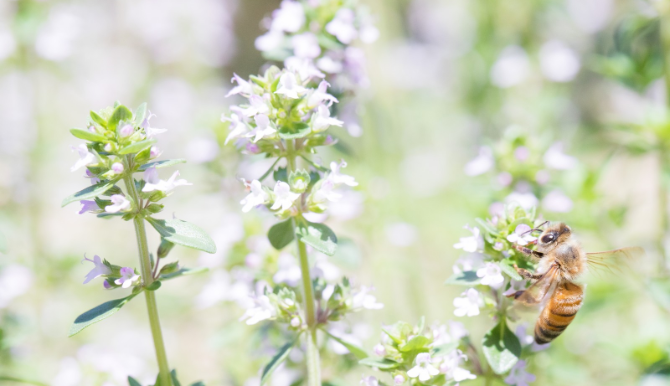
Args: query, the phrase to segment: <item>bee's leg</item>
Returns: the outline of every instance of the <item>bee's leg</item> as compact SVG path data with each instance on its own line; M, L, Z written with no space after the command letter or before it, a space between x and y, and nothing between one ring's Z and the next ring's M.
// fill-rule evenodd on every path
M518 274L522 276L524 278L528 280L535 281L539 280L543 275L541 274L533 273L525 269L519 268L515 263L514 267Z
M527 255L530 255L540 259L545 255L541 252L537 251L521 246L515 245L515 248L521 252Z

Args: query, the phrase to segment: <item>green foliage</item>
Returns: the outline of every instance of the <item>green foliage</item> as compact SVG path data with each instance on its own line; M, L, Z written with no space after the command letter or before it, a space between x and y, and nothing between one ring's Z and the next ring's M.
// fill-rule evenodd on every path
M206 267L200 267L192 269L188 268L182 268L176 271L169 273L161 274L160 277L161 280L166 280L184 276L202 273L207 272L209 269Z
M357 359L361 360L368 357L368 355L366 351L360 347L354 344L336 336L332 334L328 331L326 329L322 329L330 338L336 341L341 344L349 350L351 354L355 356Z
M73 128L70 131L71 134L76 137L82 139L89 141L98 142L104 142L107 140L104 136L85 130Z
M127 303L134 298L136 294L131 295L120 299L109 301L99 305L88 311L87 311L76 318L69 332L70 337L77 334L87 327L93 324L101 321L111 316L117 312Z
M292 218L279 223L275 224L269 229L268 234L268 238L271 244L275 249L280 250L287 246L289 244L295 239L295 235L293 222L294 222Z
M119 154L123 155L137 153L142 151L151 147L157 141L154 139L146 139L146 140L135 142L119 150Z
M297 342L299 337L296 337L294 340L283 345L270 361L263 369L261 377L261 385L265 384L274 371L287 359L290 352Z
M185 159L174 159L170 160L165 160L152 162L141 165L139 168L140 171L144 171L150 168L154 167L157 169L161 168L175 165L183 163L187 162L186 161Z
M521 355L521 345L517 336L507 327L505 322L501 321L486 334L482 341L483 353L492 369L496 374L502 374L510 370L517 362Z
M453 275L445 281L445 284L469 286L470 287L475 285L480 284L480 279L474 271L466 271Z
M61 208L73 202L78 201L90 199L104 194L110 190L114 185L116 181L100 181L99 183L90 186L72 195L65 198L61 204Z
M132 112L126 107L122 105L118 105L114 110L107 122L107 128L112 131L116 131L118 124L123 121L128 121L132 120L133 116Z
M172 243L199 250L210 253L216 253L216 246L211 238L200 228L186 221L176 219L162 220L158 220L147 216L147 220L162 237L164 239Z
M128 380L129 386L142 386L139 382L132 377L130 376L128 376Z
M299 240L319 251L327 255L332 256L335 252L337 248L337 238L333 231L330 228L323 224L307 222L305 219L297 223L296 234Z

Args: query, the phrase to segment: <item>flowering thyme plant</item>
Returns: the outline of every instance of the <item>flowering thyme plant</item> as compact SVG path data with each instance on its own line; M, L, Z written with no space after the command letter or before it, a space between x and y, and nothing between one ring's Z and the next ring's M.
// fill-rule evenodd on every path
M85 177L91 181L90 186L66 198L63 202L63 206L79 200L82 206L79 214L93 213L102 218L119 217L126 221L133 221L136 231L140 269L115 265L94 255L93 260L84 258L95 266L86 276L84 284L102 276L104 289L133 289L128 296L104 303L80 315L70 330L71 337L90 325L110 316L143 291L146 299L159 369L156 385L178 385L175 372L169 370L156 304L155 292L165 280L203 271L179 267L177 260L160 266L161 259L165 259L175 244L211 253L217 251L214 243L205 232L193 224L177 219L162 220L154 217L163 210L162 200L170 195L175 187L191 184L182 179L178 179L179 172L175 171L167 181L160 179L157 169L184 162L184 160L155 160L160 154L154 136L166 130L151 127L150 122L152 115L143 104L133 113L126 107L117 103L114 107L91 113L87 129L72 129L71 134L87 142L76 147L79 159L70 170L75 171L85 168ZM155 258L149 252L145 228L145 220L162 236ZM134 178L135 173L143 173L143 178L138 180ZM129 377L130 385L138 385L137 381ZM123 188L117 184L123 181Z

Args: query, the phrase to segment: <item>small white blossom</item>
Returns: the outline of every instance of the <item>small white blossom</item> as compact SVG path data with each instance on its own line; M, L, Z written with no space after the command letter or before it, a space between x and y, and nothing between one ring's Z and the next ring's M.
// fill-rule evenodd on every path
M278 263L278 269L273 277L273 281L278 284L285 283L289 286L294 287L298 285L302 276L300 268L296 261L295 257L289 253L281 253L278 258L277 265Z
M130 287L135 282L139 279L139 275L135 274L134 269L129 267L123 267L120 271L121 277L113 282L125 289Z
M258 142L260 139L273 136L277 131L273 126L270 121L267 115L263 114L259 114L255 116L256 128L246 135L249 137L253 137L253 143Z
M89 200L83 200L79 202L82 206L80 210L79 209L78 214L83 214L87 212L91 212L100 210L100 209L95 201Z
M403 375L399 374L394 377L394 384L397 385L401 385L405 382L405 378Z
M144 128L147 138L151 138L157 134L161 134L167 131L167 129L154 128L150 126L150 120L151 118L157 116L154 114L150 112L152 111L149 111L147 116L142 123L141 127Z
M90 152L85 144L81 144L76 147L71 147L73 151L77 151L79 158L75 164L70 168L71 172L78 170L82 167L92 165L98 162L94 154Z
M454 274L459 274L465 272L478 270L484 263L484 255L480 253L470 253L466 255L459 258L456 262L452 268Z
M452 379L457 382L460 382L469 379L474 379L477 377L469 371L465 369L460 367L460 364L468 358L459 350L455 350L450 353L444 357L439 365L440 372L444 374L447 379Z
M325 76L314 64L312 60L307 58L301 58L296 56L292 56L284 60L285 67L290 71L297 74L302 80L306 80L314 78L324 78Z
M432 359L429 353L421 353L416 356L415 363L417 364L411 370L407 371L407 375L411 378L418 378L422 382L427 382L430 378L439 374L439 370L432 366Z
M92 280L102 275L108 275L112 273L111 269L103 263L98 255L94 255L94 259L92 260L85 257L84 261L85 260L94 263L94 268L86 274L83 284L86 284Z
M256 38L254 46L260 51L263 52L272 51L278 48L282 45L285 36L282 31L274 30L271 29L266 33Z
M295 56L302 58L315 59L320 55L321 51L316 35L310 32L305 32L305 33L294 35L291 40Z
M269 319L275 316L277 312L276 308L272 304L269 298L265 295L261 295L257 296L252 294L250 297L253 302L253 306L247 309L243 315L239 320L242 321L246 321L246 325L253 325L261 321Z
M561 191L556 189L550 192L543 198L542 203L543 208L548 211L560 213L565 213L570 211L573 207L573 201Z
M376 355L380 356L384 356L386 355L386 351L385 347L381 344L378 344L373 347L373 351Z
M532 235L530 226L523 224L518 224L513 233L507 236L507 240L512 243L516 243L517 245L524 246L528 244L537 240L537 238Z
M284 95L289 98L296 99L300 98L306 91L306 88L298 84L297 80L294 74L290 72L284 72L280 77L278 88L274 93Z
M331 180L335 185L344 184L353 187L358 185L358 184L353 177L348 175L344 175L340 173L340 169L345 167L348 165L344 160L339 163L333 161L330 165L331 171L328 175L327 179Z
M240 111L240 115L237 112L233 112L230 117L222 116L221 119L223 121L230 121L229 129L229 133L226 139L224 144L227 144L231 139L235 139L240 137L245 134L248 130L244 117Z
M510 385L523 386L528 386L528 384L536 380L536 376L525 371L526 364L526 360L519 360L513 367L510 371L509 375L505 378L505 382Z
M293 33L298 32L305 22L305 15L303 7L301 3L297 1L283 0L279 8L273 12L273 18L271 26L271 30Z
M453 311L455 315L460 317L465 316L474 316L479 315L480 311L479 308L482 302L481 296L478 291L473 288L471 288L461 294L462 297L455 298L453 301L453 305L457 308Z
M483 250L484 245L484 241L480 231L478 227L469 227L467 224L464 228L472 232L472 236L466 237L461 237L459 243L454 244L454 248L458 249L462 249L466 252L475 252Z
M369 293L375 289L372 287L362 286L358 292L353 295L352 304L352 308L357 309L361 308L374 310L375 309L381 309L385 306L381 303L377 302L376 297Z
M226 98L232 95L241 94L246 96L252 94L252 88L251 84L234 73L233 79L232 77L231 82L237 82L237 86L233 88L227 93Z
M317 89L316 88L308 98L307 107L315 107L320 105L324 102L328 102L328 106L332 105L332 103L338 103L338 100L333 96L327 93L327 88L330 86L328 82L324 81L321 81Z
M527 210L537 206L538 202L538 198L530 191L524 191L516 190L511 193L505 198L505 202L508 203L516 202L523 208Z
M254 94L249 97L249 106L241 110L242 114L247 117L252 117L258 114L269 114L269 108L264 98L266 98L265 96L263 97Z
M111 169L115 174L119 174L123 173L124 169L124 168L123 164L119 162L116 162L112 164Z
M332 21L326 25L326 31L337 38L341 42L348 45L356 38L358 33L354 25L355 14L353 10L348 8L341 8L336 14Z
M317 191L313 193L313 201L318 204L325 203L325 201L336 202L342 198L342 194L335 191L335 185L332 180L326 179L322 183Z
M268 193L264 190L259 180L253 180L249 186L250 188L250 192L239 204L243 205L242 212L248 212L254 207L265 204L269 201L269 197Z
M556 142L550 146L547 150L544 155L543 160L545 164L548 168L560 170L567 170L576 167L578 162L576 158L568 155L563 152L564 145L560 142Z
M315 132L321 132L326 130L331 126L335 126L342 127L344 122L335 118L330 117L330 112L329 108L324 105L319 105L317 111L313 119L313 125L312 130Z
M366 376L368 377L363 376L360 382L361 385L368 386L379 386L379 383L377 378L373 376Z
M300 195L300 194L292 192L289 185L282 181L277 181L273 191L275 196L273 205L271 207L272 210L277 210L281 208L282 211L289 209Z
M144 172L144 180L147 182L142 190L144 192L149 192L158 190L166 193L171 191L178 186L182 186L193 185L189 183L184 179L176 179L179 175L179 171L175 171L167 181L159 179L157 171L155 167L151 167Z
M129 208L131 204L129 200L123 195L119 194L116 194L111 196L112 205L106 206L104 210L108 213L117 213L121 211L124 211Z
M476 273L477 277L481 278L480 283L483 285L487 285L494 289L497 289L501 287L504 281L504 278L501 272L501 268L498 264L491 262L487 262L484 267L478 269Z
M470 176L474 176L482 174L488 171L493 168L495 160L494 161L492 150L488 147L480 147L478 156L473 159L466 164L464 170L466 175Z

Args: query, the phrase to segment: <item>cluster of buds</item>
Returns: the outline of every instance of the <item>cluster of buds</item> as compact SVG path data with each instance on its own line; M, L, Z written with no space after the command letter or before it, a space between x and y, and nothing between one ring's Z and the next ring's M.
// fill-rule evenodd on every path
M185 161L181 160L154 161L162 153L155 145L154 136L167 130L152 128L149 122L153 115L146 108L146 104L141 105L134 113L124 106L117 103L114 107L110 107L97 112L91 111L87 129L72 129L71 133L76 137L88 141L72 149L78 153L79 158L70 170L75 172L85 166L85 177L90 180L92 186L74 194L64 200L63 205L80 200L81 208L79 214L90 212L102 217L111 216L121 216L125 220L132 220L136 215L147 216L160 212L164 208L158 202L169 195L176 186L191 184L182 179L178 179L179 172L175 171L169 179L163 181L159 178L157 169ZM144 172L144 178L136 183L133 188L137 190L141 202L136 202L130 194L117 185L123 178L137 172Z
M462 350L467 350L470 346L468 334L462 324L457 322L451 322L447 325L434 325L426 328L423 318L416 327L404 322L398 322L383 329L381 342L374 347L375 357L363 359L360 363L380 370L389 374L395 385L409 384L414 385L443 385L477 378L474 374L466 368L467 357ZM374 376L363 377L362 384L369 386L383 384ZM476 363L472 365L476 368L480 364Z
M372 18L366 7L359 5L357 1L342 2L338 0L315 0L303 1L283 0L279 9L275 10L267 23L268 32L256 39L256 48L262 52L268 60L284 61L285 66L290 69L299 69L312 73L321 78L327 77L342 91L350 90L367 83L367 77L364 70L364 55L360 48L350 46L356 42L371 43L378 39L379 32L372 22Z
M465 173L470 176L486 174L492 175L499 192L495 196L506 203L517 202L528 209L541 205L544 210L561 213L570 211L574 205L572 201L559 187L558 180L565 175L555 173L562 172L577 168L578 162L575 158L564 153L563 144L559 142L549 143L541 142L532 137L522 133L518 128L513 126L506 130L503 137L493 148L486 146L480 148L478 156L465 165Z
M248 104L231 107L231 115L221 117L230 123L227 142L234 139L237 146L253 154L263 153L268 157L291 160L300 158L307 162L314 170L297 169L288 171L285 167L274 170L274 166L261 178L245 183L250 193L242 202L245 213L258 205L266 205L281 218L311 211L319 213L325 211L327 202L337 200L342 196L335 189L341 185L356 186L354 178L340 173L340 169L346 166L345 162L332 162L328 168L315 164L308 157L315 152L317 147L335 144L334 138L324 132L331 126L342 126L342 122L330 116L330 105L338 100L327 92L328 84L324 80L315 88L310 88L311 75L270 67L261 78L252 76L248 82L236 76L232 78L239 84L228 95L238 94L248 99ZM260 183L272 171L276 182L273 189L264 186Z

